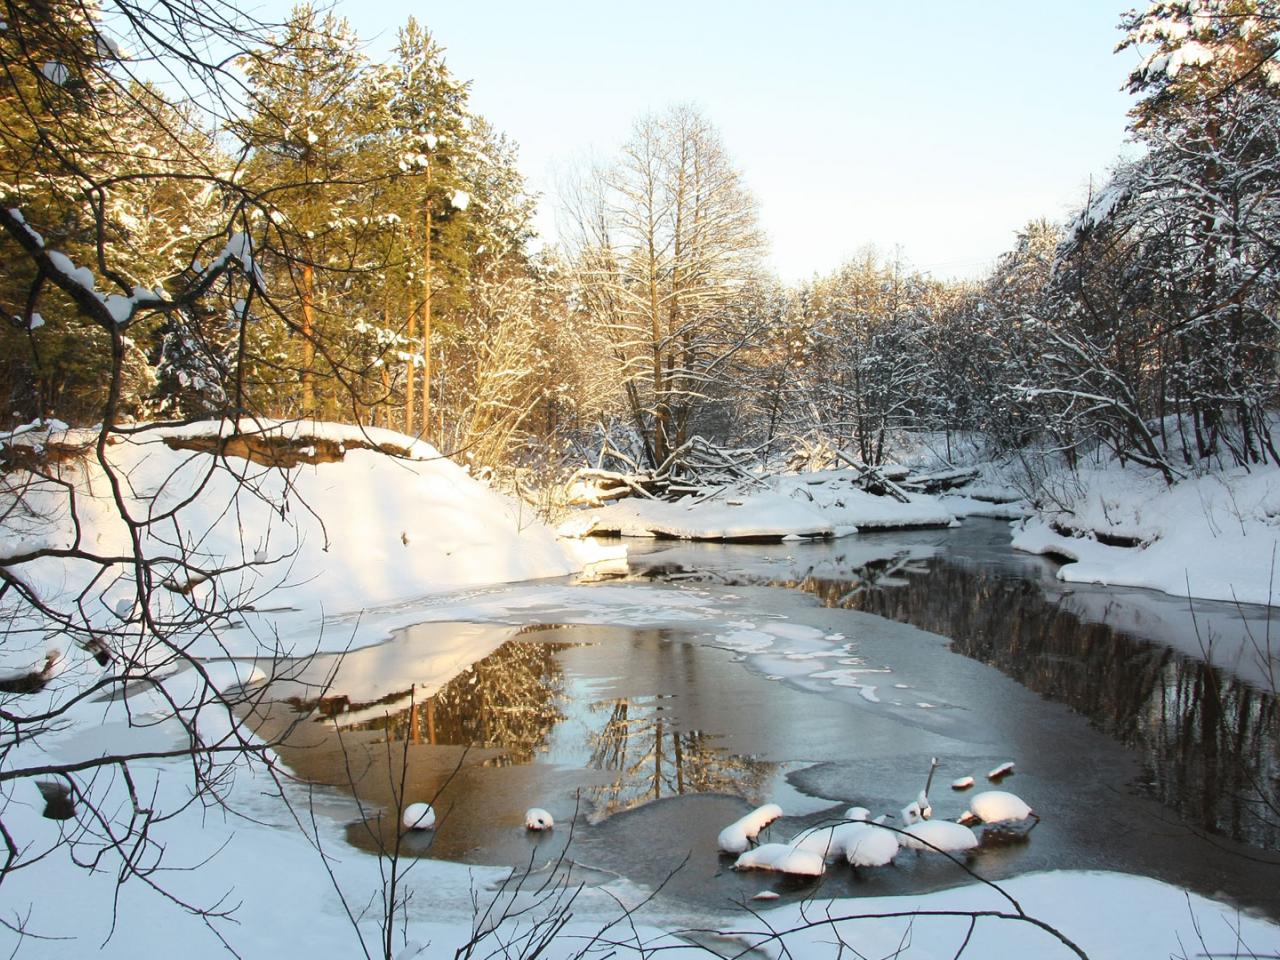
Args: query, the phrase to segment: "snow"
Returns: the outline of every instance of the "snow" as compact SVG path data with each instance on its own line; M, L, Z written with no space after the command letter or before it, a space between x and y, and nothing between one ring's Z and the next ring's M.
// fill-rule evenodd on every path
M1057 960L1076 955L1041 929L1022 921L991 918L977 922L969 938L970 922L966 916L944 916L945 911L994 911L1013 913L1009 901L997 890L977 884L931 895L796 903L762 912L754 921L743 920L737 937L746 953L751 946L770 959L783 956L823 958L840 956L899 957L932 960L955 957L964 943L963 956L1003 960L1030 957ZM1050 872L1019 877L999 885L1031 916L1048 923L1064 933L1093 960L1122 960L1189 955L1188 950L1218 956L1250 956L1273 952L1280 928L1153 880L1112 873Z
M897 854L899 843L895 833L867 821L868 811L864 808L854 807L846 815L848 822L827 826L812 827L798 834L786 845L795 850L817 855L829 862L844 859L854 866L867 867L888 865Z
M55 269L70 280L88 291L94 291L96 280L91 270L87 267L79 267L66 255L58 251L49 250L47 255Z
M46 61L41 67L41 72L43 76L51 82L60 86L65 84L70 77L70 70L66 65L56 61Z
M1111 181L1093 197L1085 208L1067 230L1068 236L1076 236L1087 233L1099 224L1108 220L1116 209L1128 201L1132 192L1128 184L1118 178Z
M1169 54L1152 53L1143 63L1143 69L1152 73L1164 72L1171 78L1175 77L1187 67L1201 66L1213 63L1218 56L1214 49L1196 41L1185 41Z
M845 836L845 855L849 864L855 867L874 867L885 866L891 863L898 853L900 846L898 835L891 831L872 824L856 824Z
M900 836L901 844L910 849L926 852L954 853L967 851L978 847L978 838L970 828L961 824L945 820L924 820L907 825Z
M700 502L692 496L675 502L632 498L588 513L596 532L616 532L623 536L642 537L665 536L679 539L706 540L781 539L785 536L830 537L836 532L833 525L811 508L777 493L767 492L744 497L739 504L719 501ZM577 527L583 521L575 516L572 521Z
M113 38L99 31L94 34L95 46L99 55L104 58L116 59L118 60L123 58L123 52L119 43Z
M772 672L837 684L856 683L868 666L845 636L739 609L728 595L629 585L495 585L504 580L563 575L600 552L592 544L562 543L513 503L481 486L426 445L393 433L322 424L273 424L268 429L310 446L330 441L347 447L342 463L303 464L286 472L293 489L288 521L235 496L216 478L186 516L189 527L212 530L202 549L269 560L287 557L249 587L264 590L283 580L280 607L219 638L230 649L252 649L251 629L335 651L382 641L399 626L431 620L475 619L455 642L418 651L393 641L352 659L351 688L374 699L396 689L391 679L407 657L422 657L425 690L461 670L525 621L695 625L714 643L747 652ZM302 791L243 765L228 784L230 805L243 816L193 803L163 827L169 857L200 869L167 873L163 883L191 902L214 903L232 890L237 922L219 927L243 956L359 954L351 922L320 861L322 850L348 903L377 902L385 863L347 847L343 835L355 816L349 801L320 789L312 821ZM1055 871L1001 882L1032 916L1057 926L1096 960L1173 955L1204 938L1208 951L1274 953L1280 927L1157 881L1117 874ZM974 884L934 894L788 903L756 915L725 907L714 928L760 955L953 957L969 931L968 918L933 914L957 910L1013 911L991 886ZM71 937L72 941L27 941L19 955L72 955L93 950L105 958L167 955L178 942L187 960L227 955L200 920L164 903L142 882L120 887L116 916L114 871L85 872L56 854L25 869L22 884L6 885L0 910L23 917L32 933ZM507 876L505 869L422 860L414 864L403 932L429 958L451 958L474 934L476 917ZM837 843L856 868L890 861L898 841L895 833L861 821L808 831L791 842L748 849L752 838L783 811L769 804L728 827L740 867L819 877ZM614 878L579 895L571 920L543 956L571 957L606 924L617 957L642 956L642 949L703 958L706 950L674 936L683 920L662 909L623 921L618 904L639 904L649 892ZM96 757L118 745L167 747L183 735L171 705L130 698L149 726L129 727L121 704L81 704L70 726L42 744L57 758ZM228 424L201 424L152 434L109 448L111 461L128 471L139 501L169 502L209 456L170 448L161 439L227 436ZM994 958L1071 956L1064 947L1028 922L979 920L965 955ZM190 774L179 761L156 760L135 769L140 791L160 809L176 809L189 799ZM5 810L6 828L30 842L52 844L63 827L40 817L40 797L15 790ZM98 467L80 466L93 535L107 551L121 534L93 493L103 487ZM927 820L908 829L913 843L965 849L963 826ZM15 427L0 444L66 442L84 436L59 424ZM210 679L222 689L255 679L248 661L210 662ZM43 591L75 590L77 573L31 563L29 572ZM496 955L526 927L513 918L487 934L475 955ZM234 548L239 532L218 529L229 502L240 508L249 542ZM180 709L196 691L194 676L169 678ZM101 617L130 616L128 592L107 598ZM279 471L247 467L269 492L278 493ZM378 937L376 909L354 922L373 941ZM281 791L300 804L304 833L282 803ZM383 443L403 452L396 460L358 446ZM848 635L857 638L872 618L851 616ZM299 505L304 498L327 522L323 531ZM18 943L11 930L2 930L0 948ZM866 808L850 808L847 819L864 821ZM850 947L840 953L832 927ZM32 532L56 540L58 529Z
M733 866L737 870L759 869L799 876L817 877L825 873L825 861L823 855L806 849L795 848L788 844L772 843L762 845L741 854Z
M471 200L470 194L462 190L456 190L451 197L451 205L456 209L460 211L468 210Z
M434 829L437 819L434 808L430 804L423 802L414 802L405 807L402 818L402 822L405 828L412 830L429 830Z
M1131 467L1086 470L1062 488L1061 504L1022 524L1015 532L1014 547L1028 552L1052 555L1069 560L1057 574L1063 581L1144 587L1174 595L1255 604L1271 604L1276 593L1272 561L1280 541L1280 469L1272 467L1235 468L1183 480L1169 487L1157 473ZM1114 546L1100 541L1099 537L1139 541L1137 546Z
M551 830L554 826L554 818L547 810L533 806L525 812L524 823L527 830L536 831L542 831Z
M949 526L956 516L933 496L912 494L906 504L889 497L875 496L855 486L856 472L849 470L834 470L773 477L747 489L723 490L712 496L694 494L673 502L632 497L616 503L574 514L570 521L576 529L589 522L596 533L615 532L624 536L643 537L659 536L695 540L775 540L847 536L861 529L876 529Z
M766 804L756 809L723 829L718 838L718 849L726 853L743 853L756 838L761 830L783 815L781 807L776 804Z
M932 808L929 800L923 789L913 801L902 809L899 814L901 822L906 825L911 825L927 819L932 816Z
M1032 809L1021 797L1006 791L983 791L970 797L969 810L973 817L984 823L996 823L1006 821L1018 821L1027 819L1033 815Z
M237 772L228 801L244 817L193 806L164 828L170 856L201 869L167 875L164 883L193 902L212 903L233 890L236 923L219 926L241 956L360 954L351 925L318 857L323 850L348 901L364 905L381 892L380 862L345 845L344 834L355 814L348 801L320 789L312 844L282 808L278 786L247 769ZM1097 960L1170 955L1195 940L1198 925L1211 949L1234 948L1237 925L1241 941L1266 954L1280 941L1280 927L1156 881L1117 874L1051 872L1001 882L1034 917L1055 924ZM164 903L140 882L121 887L119 916L112 937L114 873L79 871L57 856L24 870L24 883L4 891L4 909L32 906L29 929L74 938L45 945L31 940L19 955L66 956L92 950L104 959L167 955L179 939L186 960L227 956L225 950L198 920ZM762 620L730 599L716 600L697 591L606 584L592 587L518 585L473 589L382 612L378 623L469 617L499 625L569 617L575 622L655 624L681 622L748 629ZM870 916L839 923L839 934L866 956L893 955L910 923L910 948L901 957L953 957L968 928L967 919L930 916L930 910L1008 910L1008 903L986 885L975 884L933 894L787 903L756 917L727 905L713 920L699 917L696 927L720 929L745 946L762 941L768 928L786 932L801 926L802 910L812 917ZM476 913L496 897L507 870L419 859L407 879L409 897L404 936L426 946L425 959L450 959L473 936ZM687 915L655 903L635 919L635 933L617 904L636 905L650 892L616 879L583 890L574 904L574 917L544 954L549 958L569 958L609 922L622 921L608 933L619 958L642 956L641 948L705 959L706 951L672 935L690 924ZM1023 922L980 920L967 954L999 959L1070 956L1042 932ZM69 735L56 743L58 751L110 746L114 737L144 735L162 743L176 732L164 725L128 731L117 723L120 708L96 706L81 711L82 742ZM821 927L785 933L759 954L776 957L784 944L794 955L823 960L840 955L829 928ZM147 765L142 788L162 806L182 796L190 775L174 762ZM38 816L39 797L13 799L5 825L25 836L57 837L58 826ZM528 928L507 920L474 955L503 955L497 944ZM786 642L837 642L782 621L775 637ZM788 860L770 850L773 866L819 870L813 856ZM368 938L378 938L376 909L357 922ZM16 938L3 930L0 943L11 947ZM672 837L673 863L684 847ZM881 915L913 912L914 921ZM850 809L849 819L866 817L866 810ZM860 845L854 857L872 859ZM57 889L57 898L35 895Z
M406 172L413 170L422 170L428 168L431 159L425 154L412 151L408 151L401 156L398 165L401 171Z
M129 480L131 513L138 517L182 504L177 520L189 534L201 537L196 559L207 567L241 567L222 578L221 587L235 595L272 597L239 624L195 641L193 652L200 656L256 655L259 637L277 637L282 649L309 653L328 630L340 629L330 642L340 649L384 641L390 629L366 611L460 588L572 574L590 563L620 559L621 548L559 539L522 505L486 488L425 443L393 432L321 423L262 423L248 428L266 438L327 441L347 449L341 462L304 464L285 471L230 458L249 485L206 453L171 448L168 442L231 435L232 425L224 422L148 431L108 448L109 462ZM104 471L93 457L67 467L78 486L83 538L104 554L129 552L129 534L114 509ZM65 545L72 536L60 487L45 486L28 491L28 497L60 520L50 525L14 523L5 527L0 552L7 556L40 543ZM48 557L24 564L17 570L45 600L65 603L98 573L94 564ZM100 603L85 605L89 619L105 625L117 623L115 607L135 594L126 575L105 590ZM150 531L144 546L153 553L168 554L168 529ZM55 433L61 443L87 443L95 435L84 430ZM27 433L12 442L47 442L49 434ZM402 453L395 457L358 446L379 446ZM193 583L191 595L200 597L207 587ZM268 500L291 505L283 515ZM196 488L202 495L184 503Z

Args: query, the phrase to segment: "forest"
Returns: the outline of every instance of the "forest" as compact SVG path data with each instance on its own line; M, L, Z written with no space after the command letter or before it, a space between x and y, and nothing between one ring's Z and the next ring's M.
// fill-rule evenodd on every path
M407 17L381 59L336 8L301 4L273 23L229 0L4 0L0 14L0 540L0 948L56 956L71 940L115 956L332 955L395 958L674 956L1050 956L1276 956L1280 915L1280 653L1273 647L1280 490L1280 0L1160 0L1118 16L1131 149L1061 217L1034 209L981 276L945 279L872 245L802 282L776 276L758 202L711 114L692 96L632 118L626 138L563 175L555 198L539 197L522 174L520 145L480 114L432 24ZM558 209L555 236L538 235L545 202Z
M682 104L639 118L611 161L579 168L559 200L571 226L556 244L531 253L533 203L518 170L518 147L469 108L468 83L450 73L440 39L412 19L400 29L392 62L370 62L350 26L336 14L299 6L277 27L232 22L224 9L204 23L232 53L194 88L195 63L164 77L147 56L130 57L92 7L49 3L46 17L10 16L4 36L3 163L3 389L13 425L50 417L75 425L249 417L312 418L397 428L477 467L548 479L606 452L619 467L655 469L695 436L768 459L825 444L851 449L867 465L882 462L889 430L980 434L995 454L1045 444L1070 459L1099 450L1158 469L1170 483L1209 462L1247 464L1276 460L1267 410L1275 403L1280 90L1273 57L1280 23L1267 2L1221 4L1222 14L1171 2L1125 18L1121 48L1140 45L1144 56L1130 78L1132 136L1143 151L1096 187L1069 223L1031 218L987 276L944 282L869 248L830 275L788 286L767 273L755 203L708 115Z

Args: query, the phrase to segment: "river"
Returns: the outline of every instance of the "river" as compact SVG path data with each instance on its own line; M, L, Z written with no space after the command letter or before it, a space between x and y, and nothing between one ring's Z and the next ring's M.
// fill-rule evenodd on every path
M850 803L892 813L916 795L935 756L941 765L931 791L936 816L955 817L967 806L950 781L984 774L1010 760L1016 773L1001 785L1026 798L1044 819L1024 843L986 843L969 866L990 879L1057 868L1116 870L1152 876L1280 918L1280 831L1275 810L1279 740L1267 649L1269 612L1098 587L1068 587L1055 579L1053 562L1012 552L1006 523L972 519L959 529L869 534L832 542L777 545L647 544L634 548L629 590L696 592L737 617L724 622L640 627L574 623L428 623L399 632L389 643L310 666L317 677L336 666L339 673L319 702L299 695L293 706L342 721L302 725L281 754L304 778L354 789L364 811L347 829L352 844L375 853L395 846L395 797L433 798L442 815L437 831L404 837L405 853L537 869L567 857L584 878L621 878L655 888L671 911L699 917L769 887L787 897L813 895L813 884L733 871L714 848L718 830L757 803L778 801L789 815L771 829L771 839L785 839L805 826L839 817ZM895 867L872 872L832 867L821 882L823 896L900 894L968 882L968 874L943 858L903 853ZM484 654L421 702L413 692L424 652L448 647ZM404 679L395 693L366 702L343 691L361 689L360 677L389 671ZM553 810L559 825L550 835L526 834L522 812L532 804Z

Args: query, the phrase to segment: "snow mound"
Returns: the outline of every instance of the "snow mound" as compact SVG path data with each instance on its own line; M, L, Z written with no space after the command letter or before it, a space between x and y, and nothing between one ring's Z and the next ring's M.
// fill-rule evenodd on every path
M483 485L426 443L389 431L325 423L245 423L241 435L226 421L141 430L106 447L109 469L121 479L125 505L135 520L174 514L143 529L143 551L149 556L173 556L179 530L186 560L158 571L169 590L156 591L153 602L211 605L231 596L249 608L240 621L191 651L198 656L247 655L257 651L256 637L278 636L284 649L304 644L308 653L333 618L351 618L330 640L337 649L381 641L386 632L359 624L359 612L450 590L576 573L589 563L618 556L618 548L560 539L523 506ZM133 542L112 497L108 472L91 452L96 433L61 429L57 424L0 437L13 456L58 457L57 470L76 492L80 541L102 556L130 556ZM107 587L90 591L83 615L100 626L118 627L136 595L130 566L122 563L103 578L97 563L46 556L12 568L45 602L74 610L73 598L94 581ZM23 492L26 508L0 531L0 554L11 556L40 546L67 547L77 535L63 486L38 481ZM9 598L0 613L21 613Z
M845 838L845 855L848 862L855 867L874 867L885 866L892 862L901 847L898 835L891 831L872 824L855 824Z
M1027 819L1033 815L1032 808L1021 798L1014 794L1006 791L983 791L970 798L969 811L971 816L984 823L995 823L1007 821L1019 821Z
M860 529L893 529L923 527L945 527L955 522L955 515L932 495L908 494L905 502L894 497L873 495L857 486L858 474L851 470L831 470L819 472L771 477L745 489L724 488L711 495L688 496L674 502L633 498L575 514L571 522L575 531L586 525L595 533L614 533L624 536L726 541L773 541L838 537L855 533Z
M1275 604L1280 593L1273 577L1273 558L1280 543L1280 468L1273 466L1229 469L1167 485L1158 473L1128 466L1083 471L1062 484L1061 504L1018 527L1012 545L1022 551L1053 556L1067 562L1058 572L1059 579L1070 582L1149 588L1178 596L1258 604Z
M759 846L740 855L734 866L736 870L759 869L799 876L821 876L825 871L825 860L822 854L807 850L797 849L788 844L771 843Z
M432 830L436 824L436 813L430 804L423 802L416 802L408 805L404 810L402 818L403 825L409 830Z
M718 836L718 849L726 853L741 853L747 850L751 842L755 840L761 830L783 815L781 807L776 804L766 804L756 809L723 829Z
M833 536L834 528L822 515L807 506L776 493L768 492L719 500L703 501L691 496L675 502L633 498L588 512L595 532L637 537L664 537L693 540L781 540L785 537L822 538Z
M551 830L554 826L554 819L549 812L541 808L533 807L526 811L524 820L526 829L533 831L542 831Z
M968 851L978 846L978 838L969 827L951 821L939 820L927 820L910 824L900 837L902 845L919 851L951 853Z

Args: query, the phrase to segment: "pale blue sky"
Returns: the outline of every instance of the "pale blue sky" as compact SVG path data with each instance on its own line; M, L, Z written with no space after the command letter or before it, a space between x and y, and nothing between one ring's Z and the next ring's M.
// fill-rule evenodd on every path
M335 10L351 22L376 58L386 57L398 27L411 13L433 31L454 74L472 81L472 105L520 145L522 168L531 187L545 195L538 225L553 234L556 173L586 154L612 155L639 114L682 100L698 104L719 128L731 154L757 198L777 269L788 281L831 270L869 242L889 251L897 245L912 264L941 276L974 275L1012 244L1016 229L1033 217L1061 218L1085 196L1091 175L1100 179L1124 149L1128 97L1121 90L1132 56L1112 54L1124 0L975 0L969 3L917 0L903 5L831 0L649 0L642 4L556 0L338 0ZM279 16L290 4L273 0L259 12Z

